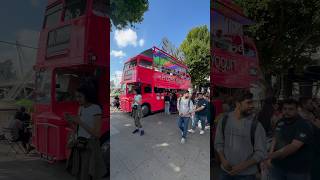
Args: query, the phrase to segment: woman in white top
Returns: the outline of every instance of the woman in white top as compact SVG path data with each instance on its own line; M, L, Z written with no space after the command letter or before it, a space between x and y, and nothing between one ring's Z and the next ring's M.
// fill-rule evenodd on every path
M142 103L142 97L139 91L138 90L134 90L134 94L135 94L133 101L132 108L132 113L134 120L136 128L132 133L134 134L139 132L140 130L140 135L143 136L144 134L144 129L143 131L141 123L142 113L141 105Z
M69 122L76 125L75 136L73 143L70 143L71 153L67 163L67 169L80 180L86 180L99 179L106 174L106 168L104 163L101 149L99 139L101 135L100 129L101 131L102 116L101 118L102 113L101 109L99 105L95 104L97 98L95 97L96 93L92 88L84 86L78 89L76 93L76 98L80 105L79 112L78 116L72 116L66 113L65 117Z

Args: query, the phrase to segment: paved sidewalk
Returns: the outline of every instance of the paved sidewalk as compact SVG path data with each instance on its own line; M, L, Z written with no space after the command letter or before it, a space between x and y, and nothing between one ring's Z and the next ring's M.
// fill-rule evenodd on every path
M151 115L143 119L142 123L146 133L143 137L137 134L132 134L134 127L133 120L128 114L120 112L115 112L111 114L111 180L161 180L165 179L172 180L210 180L210 152L209 131L203 135L199 135L199 130L194 134L188 134L188 138L185 144L180 144L181 134L177 126L177 115L166 116L162 113Z

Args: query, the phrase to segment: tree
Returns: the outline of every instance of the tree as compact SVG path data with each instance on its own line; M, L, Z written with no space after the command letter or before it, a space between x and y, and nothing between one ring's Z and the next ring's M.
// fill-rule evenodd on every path
M189 69L190 75L191 76L193 85L202 86L206 85L209 82L208 79L210 75L210 34L207 26L205 25L203 26L196 27L192 29L191 29L187 35L186 39L184 40L180 46L180 48L184 54L185 56L185 61Z
M143 20L143 15L148 9L149 5L148 0L110 0L109 16L111 21L111 24L117 28L118 29L122 29L128 26L134 27L134 23L141 23Z
M235 0L235 2L244 8L245 14L256 22L256 24L246 27L245 30L250 36L255 38L256 43L258 50L261 69L268 80L271 75L283 74L287 74L290 68L295 70L295 72L302 72L304 66L315 63L314 62L311 57L317 50L320 45L320 2L317 0L262 0L258 1L246 0Z

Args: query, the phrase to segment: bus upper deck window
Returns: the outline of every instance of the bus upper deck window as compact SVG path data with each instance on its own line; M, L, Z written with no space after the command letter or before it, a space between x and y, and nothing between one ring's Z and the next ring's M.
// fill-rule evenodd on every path
M62 6L63 7L61 3L59 4L58 4L52 7L47 9L45 17L44 28L48 28L53 27L59 23L61 15L62 10Z
M152 69L152 62L145 60L140 60L139 62L139 66L144 67L150 69Z
M66 0L65 9L64 19L67 20L74 19L83 15L84 15L86 8L86 0Z

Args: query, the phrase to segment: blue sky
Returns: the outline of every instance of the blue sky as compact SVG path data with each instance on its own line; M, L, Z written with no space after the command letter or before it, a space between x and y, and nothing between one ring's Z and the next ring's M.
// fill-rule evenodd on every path
M1 24L0 33L0 41L4 41L15 42L17 39L21 44L25 44L30 46L37 47L38 41L39 32L44 18L44 13L47 0L7 0L3 1L0 7L0 20ZM17 68L17 50L15 46L0 43L0 62L5 61L3 60L11 59ZM36 52L34 49L22 48L22 65L27 69L31 68L35 61L36 56Z
M202 25L206 25L210 28L210 1L208 0L155 0L149 0L149 10L144 15L144 21L140 24L136 24L136 27L132 29L126 29L119 31L113 30L110 36L111 49L110 66L111 67L110 71L111 79L115 79L116 75L121 73L123 66L123 62L129 58L138 54L144 50L154 46L159 46L163 37L167 37L175 47L179 47L189 31L194 27Z

